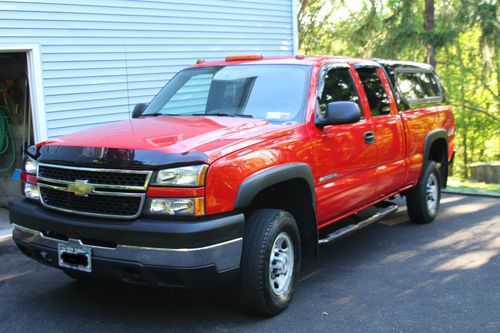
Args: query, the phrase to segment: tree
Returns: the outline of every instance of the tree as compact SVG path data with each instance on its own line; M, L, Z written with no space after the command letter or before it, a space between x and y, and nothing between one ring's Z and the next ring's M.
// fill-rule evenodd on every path
M302 0L300 3L299 18L302 52L310 54L338 54L350 56L401 59L428 62L436 68L445 87L447 98L454 108L457 127L457 138L458 148L456 160L456 172L464 177L468 175L467 166L472 162L488 160L500 160L500 89L498 84L500 73L498 46L499 42L498 23L499 3L494 0L445 0L436 2L432 0L419 1L405 0L364 0L359 10L353 11L350 2L321 0Z
M435 26L434 9L434 0L425 0L424 23L424 29L427 35L427 36L431 36ZM431 39L427 38L428 39L426 47L426 62L430 64L434 67L436 66L434 46Z

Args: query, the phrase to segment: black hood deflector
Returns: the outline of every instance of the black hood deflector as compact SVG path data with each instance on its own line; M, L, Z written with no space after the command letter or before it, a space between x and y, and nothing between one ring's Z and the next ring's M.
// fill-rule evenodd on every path
M176 153L165 153L160 151L152 150L112 148L74 146L44 145L39 147L32 146L27 149L27 154L41 163L83 167L121 169L157 169L166 166L171 166L193 164L206 163L209 157L204 153L198 152Z

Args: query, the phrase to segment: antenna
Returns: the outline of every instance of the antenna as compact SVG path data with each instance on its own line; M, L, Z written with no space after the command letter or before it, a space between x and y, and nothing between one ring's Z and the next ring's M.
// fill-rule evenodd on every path
M130 104L129 87L128 68L128 56L127 43L126 39L124 39L124 43L125 59L125 66L126 84L127 102L127 106L129 114L129 119L131 116Z

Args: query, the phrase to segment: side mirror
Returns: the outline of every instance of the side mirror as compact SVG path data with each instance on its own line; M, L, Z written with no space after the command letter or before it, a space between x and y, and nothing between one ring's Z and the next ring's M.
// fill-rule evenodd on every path
M137 118L141 116L148 105L147 103L138 103L140 104L136 104L134 108L132 113L132 117L133 119Z
M337 102L332 102L327 105L327 109L325 115L317 118L316 125L319 127L323 127L329 125L349 124L358 122L361 118L361 112L357 103L346 101L339 101Z

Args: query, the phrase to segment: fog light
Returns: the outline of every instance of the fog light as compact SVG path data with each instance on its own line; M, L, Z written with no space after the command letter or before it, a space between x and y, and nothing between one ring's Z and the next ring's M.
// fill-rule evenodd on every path
M155 198L148 200L147 213L157 215L172 215L195 216L204 215L204 198Z
M38 185L27 183L25 183L24 186L24 194L26 198L35 200L39 200L40 198L40 193Z

